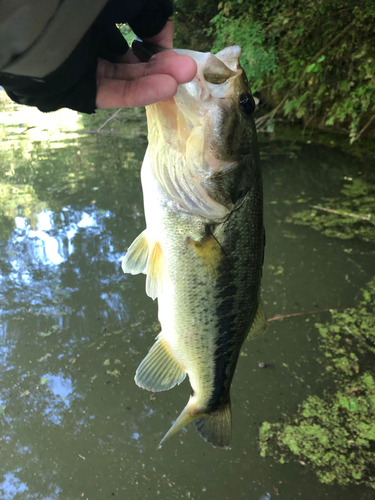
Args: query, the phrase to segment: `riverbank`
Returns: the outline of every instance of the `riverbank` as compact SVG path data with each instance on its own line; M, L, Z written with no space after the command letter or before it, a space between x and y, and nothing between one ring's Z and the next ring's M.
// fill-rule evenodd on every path
M343 3L338 0L322 0L318 3L299 0L254 2L249 0L220 2L210 0L202 6L198 0L175 0L176 46L201 50L219 50L228 45L239 44L243 50L241 61L249 79L252 89L261 99L263 116L257 123L266 129L272 130L275 118L284 117L308 127L344 132L352 143L364 136L375 138L375 36L373 28L375 20L375 3L370 1Z

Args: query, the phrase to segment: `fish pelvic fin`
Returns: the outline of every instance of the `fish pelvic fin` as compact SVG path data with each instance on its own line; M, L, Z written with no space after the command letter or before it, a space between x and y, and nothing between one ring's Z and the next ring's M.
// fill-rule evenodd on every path
M165 265L163 253L159 242L155 242L150 252L149 257L147 264L146 294L154 300L159 296L163 288L163 285L167 275Z
M229 449L232 431L231 430L232 426L231 403L229 398L228 402L213 412L201 415L194 422L196 428L201 437L204 439L214 447Z
M152 392L159 392L168 390L175 386L180 384L186 377L186 373L184 369L173 356L165 339L159 334L156 342L151 349L148 354L143 360L136 371L135 381L138 386Z
M201 437L215 447L225 448L229 448L231 437L231 407L230 400L216 411L210 413L198 412L194 404L193 399L191 399L167 433L163 438L157 448L160 449L165 440L166 440L189 423L193 421L197 430Z
M267 320L263 307L262 301L259 297L259 301L257 310L248 335L248 339L251 339L259 336L263 334L267 328Z
M147 274L146 285L146 293L154 300L159 296L167 278L167 272L165 266L164 258L160 243L147 235L147 229L137 237L129 248L127 253L122 262L122 268L125 273L137 274L142 273Z

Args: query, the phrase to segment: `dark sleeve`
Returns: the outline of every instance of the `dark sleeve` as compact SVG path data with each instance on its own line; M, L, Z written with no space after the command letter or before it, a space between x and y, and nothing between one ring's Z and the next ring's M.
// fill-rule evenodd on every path
M162 30L166 23L173 13L173 7L170 0L150 0L127 2L123 0L111 0L106 7L106 14L116 20L117 23L128 23L136 35L140 38L147 38L155 36Z
M20 104L38 107L39 110L46 112L54 111L65 107L89 114L95 112L96 90L96 76L97 60L99 56L115 63L116 57L127 52L128 45L114 24L110 25L97 21L86 34L68 58L59 68L42 79L37 79L13 75L4 73L0 75L0 82L11 99Z
M114 62L129 49L127 43L117 28L116 23L128 22L139 37L150 37L160 32L165 25L173 11L169 0L140 1L126 0L111 0L91 27L70 55L60 67L42 79L37 79L4 73L0 73L0 83L4 88L11 99L20 104L35 106L42 111L46 112L53 111L65 107L84 113L94 113L96 109L95 105L97 88L96 77L97 61L98 57ZM62 43L64 38L63 33L61 37Z

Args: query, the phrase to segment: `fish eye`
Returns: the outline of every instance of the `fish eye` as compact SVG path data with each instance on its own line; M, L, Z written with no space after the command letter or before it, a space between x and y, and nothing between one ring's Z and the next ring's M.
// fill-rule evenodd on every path
M251 94L250 94L245 93L240 95L240 99L239 101L240 107L244 114L249 116L250 115L255 111L255 106L256 108L255 102Z

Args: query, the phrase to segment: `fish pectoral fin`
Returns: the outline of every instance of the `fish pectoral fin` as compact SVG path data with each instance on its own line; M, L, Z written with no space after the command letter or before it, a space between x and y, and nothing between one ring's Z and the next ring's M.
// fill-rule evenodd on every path
M122 262L122 268L125 273L137 274L146 272L147 264L149 253L150 246L149 241L146 230L145 230L136 238L129 248L127 253L124 258Z
M212 234L202 238L202 239L198 241L188 238L188 244L191 244L194 248L197 255L206 268L209 274L215 276L218 272L218 268L221 262L225 259L227 259L227 257L221 246L214 236Z
M259 301L257 310L252 324L250 330L248 334L248 339L249 339L262 335L265 331L267 327L267 320L263 307L262 301L259 297Z
M215 447L228 448L231 440L231 404L229 399L227 403L215 411L211 413L204 414L195 420L194 424L201 437Z
M147 234L147 229L137 237L129 248L127 253L122 262L122 268L125 273L137 274L142 273L147 274L146 285L146 293L154 300L160 293L167 278L167 275L164 263L163 253L159 243L152 238L150 239Z
M138 386L153 392L159 392L168 390L175 386L180 384L186 377L186 373L184 369L176 360L173 356L165 339L160 334L157 340L147 355L140 364L136 372L135 381Z

